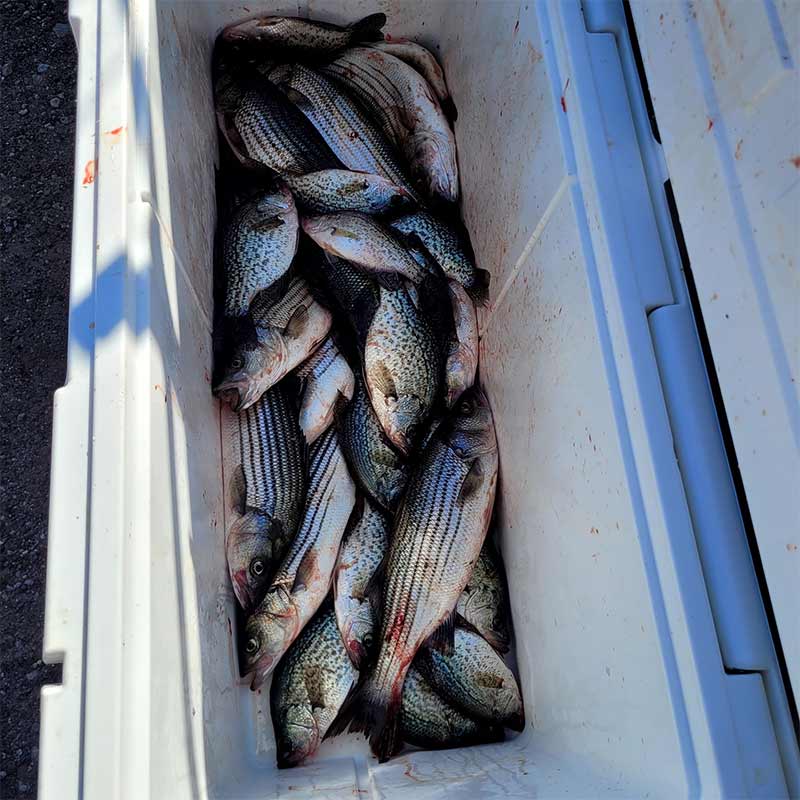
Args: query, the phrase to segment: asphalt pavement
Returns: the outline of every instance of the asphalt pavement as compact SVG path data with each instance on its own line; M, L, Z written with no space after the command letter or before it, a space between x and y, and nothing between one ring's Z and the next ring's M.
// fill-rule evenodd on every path
M44 666L41 660L47 538L52 395L65 380L75 113L76 49L68 22L65 2L0 2L0 363L0 711L0 799L36 797L37 784L40 687L60 680L60 668Z

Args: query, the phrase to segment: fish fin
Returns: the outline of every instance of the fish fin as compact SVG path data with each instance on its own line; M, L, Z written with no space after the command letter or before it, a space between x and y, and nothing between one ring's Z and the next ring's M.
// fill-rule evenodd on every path
M467 291L473 299L478 303L485 306L488 302L490 280L491 276L488 270L480 269L476 269L477 279L474 286Z
M440 625L428 638L426 643L429 647L437 650L447 657L453 653L454 641L455 619L456 614L453 610L444 620Z
M403 277L399 273L390 271L374 271L369 273L380 286L389 291L396 291L404 287Z
M229 497L232 508L240 515L244 515L245 511L246 497L246 481L243 467L240 463L234 470L229 483Z
M387 18L384 13L378 12L367 16L349 26L350 31L354 34L352 41L381 41L385 38L381 29L386 24Z
M302 590L306 590L315 577L319 577L319 571L317 561L318 558L317 553L312 546L304 555L297 569L290 593L293 594Z
M284 330L287 335L292 338L300 338L309 321L308 308L304 305L300 305L293 312Z
M484 634L483 634L470 622L458 612L454 610L454 622L455 626L461 629L481 636L488 639Z
M373 609L379 614L381 609L383 588L385 577L388 556L384 556L380 563L368 580L363 592L365 600L366 598Z
M380 361L376 366L371 375L371 381L374 387L386 397L394 398L398 398L397 389L393 377L386 366Z
M266 216L252 226L252 231L265 232L279 228L285 224L284 220L276 215L269 215L271 216Z
M481 483L483 478L483 468L479 459L476 458L472 463L469 470L462 483L457 500L457 502L462 503L474 492L475 492Z

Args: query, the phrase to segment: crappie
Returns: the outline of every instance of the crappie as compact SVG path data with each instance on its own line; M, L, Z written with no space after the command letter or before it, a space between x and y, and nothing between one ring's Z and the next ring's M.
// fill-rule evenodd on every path
M279 184L275 189L261 194L252 200L241 205L224 231L222 246L223 267L226 281L224 313L229 316L240 316L246 314L254 297L261 291L271 286L287 272L296 253L299 237L298 215L292 195L287 186Z
M327 602L291 646L277 668L270 689L271 716L276 738L278 768L296 766L315 753L358 675L350 660L341 640L333 608Z
M391 446L373 409L362 376L356 374L353 400L337 414L337 421L341 444L354 478L360 487L369 497L386 510L394 512L408 481L410 469L406 460Z
M419 200L395 149L364 109L353 100L331 79L303 65L295 64L275 67L268 75L307 118L313 125L330 148L348 169L362 171L382 176L408 192L414 200Z
M446 83L444 73L435 56L423 46L403 38L387 37L385 41L367 45L383 52L389 53L413 67L424 77L435 93L443 110L450 120L456 120L457 112Z
M266 53L276 50L296 52L304 55L326 57L357 42L383 39L381 29L387 21L384 13L374 13L344 28L330 23L295 17L267 16L247 20L226 27L221 34L222 40L230 42L258 43L267 47Z
M391 209L397 209L409 203L410 197L406 190L393 184L385 178L377 175L347 170L330 169L306 174L301 176L286 176L286 182L300 205L312 213L330 213L349 210L375 214Z
M460 283L454 280L448 280L448 289L451 299L454 323L454 329L445 365L446 403L448 408L452 408L464 391L474 383L478 365L479 349L478 326L474 303Z
M283 298L271 305L257 296L247 317L231 321L221 335L223 342L221 378L214 387L214 393L236 411L241 411L252 405L265 390L276 383L307 358L327 335L332 321L331 313L315 301L304 280L296 278L292 280Z
M321 71L346 86L379 121L383 132L407 158L412 176L428 196L449 202L456 202L459 194L459 182L455 138L451 127L430 85L414 68L392 54L367 47L355 47L345 51L334 60L320 67Z
M486 299L490 277L488 271L476 268L468 243L463 242L453 227L426 211L420 210L397 218L390 223L391 227L413 240L418 241L440 266L447 276L461 283L473 298L482 302Z
M307 492L302 521L289 549L261 603L246 623L243 676L252 674L251 689L257 690L322 603L329 590L339 546L355 501L355 489L342 454L335 429L330 427L310 448Z
M297 420L297 406L294 394L284 381L265 391L258 400L238 416L238 430L242 460L240 477L242 485L237 505L241 515L232 525L226 538L226 553L229 571L236 596L241 606L247 611L261 601L274 572L284 555L299 523L305 489L305 444Z
M371 403L383 429L391 442L405 455L409 454L439 395L443 368L440 349L437 343L436 334L425 317L417 308L405 288L391 290L380 287L380 302L367 331L363 361L365 379Z
M301 218L303 230L313 241L327 252L353 263L376 277L384 273L396 273L417 284L429 273L408 251L390 229L368 215L356 212L339 212L331 214Z
M356 669L361 669L372 650L375 636L376 610L366 592L371 580L385 558L389 543L389 518L366 498L361 498L357 504L341 547L334 576L334 603L337 621L344 645Z
M467 714L477 719L519 730L524 729L524 718L522 698L516 678L498 653L477 632L456 627L453 649L449 656L433 648L423 648L414 663L431 686L445 699Z
M427 749L458 747L502 741L503 733L502 727L490 725L472 718L460 711L436 693L416 667L412 666L409 670L404 683L399 717L402 738L410 744Z
M336 404L340 397L349 400L353 397L354 383L354 375L349 365L330 337L296 370L296 375L304 381L305 387L299 415L299 423L308 444L312 444L330 425L333 421Z
M491 539L487 538L477 562L459 599L456 609L457 613L476 630L497 650L503 654L509 651L511 638L510 622L511 616L508 599L508 591L505 581L505 574L501 560Z
M331 731L340 732L347 728L368 733L372 752L383 762L399 748L399 716L404 678L418 650L427 641L445 649L452 646L453 612L480 551L490 521L497 480L498 455L492 415L486 397L476 386L466 392L454 411L438 427L411 478L393 526L383 589L379 650L375 664L345 704Z

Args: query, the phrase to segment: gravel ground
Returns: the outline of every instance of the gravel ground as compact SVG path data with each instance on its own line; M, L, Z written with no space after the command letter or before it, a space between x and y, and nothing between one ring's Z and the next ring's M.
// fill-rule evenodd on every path
M37 783L40 686L60 680L60 668L42 665L41 656L47 532L52 394L65 378L71 220L76 71L76 49L67 21L66 2L0 2L0 304L2 323L0 358L2 423L0 433L0 798L36 797Z

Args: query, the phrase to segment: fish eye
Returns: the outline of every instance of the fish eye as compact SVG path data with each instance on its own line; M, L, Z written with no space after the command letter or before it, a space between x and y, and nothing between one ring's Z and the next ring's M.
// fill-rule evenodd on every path
M236 356L232 357L231 363L231 367L236 370L241 369L244 365L244 360L242 356Z
M245 647L245 652L250 656L254 655L259 649L259 640L255 637L250 637L247 641Z
M365 190L369 189L369 181L365 180L363 180L362 184L362 188Z
M473 403L469 400L462 400L459 406L459 412L463 415L470 415L473 411Z
M265 568L264 564L263 559L259 558L254 558L250 565L250 570L252 574L256 577L260 577L264 574Z
M363 643L366 648L371 648L373 641L373 637L371 632L366 632L363 638Z

